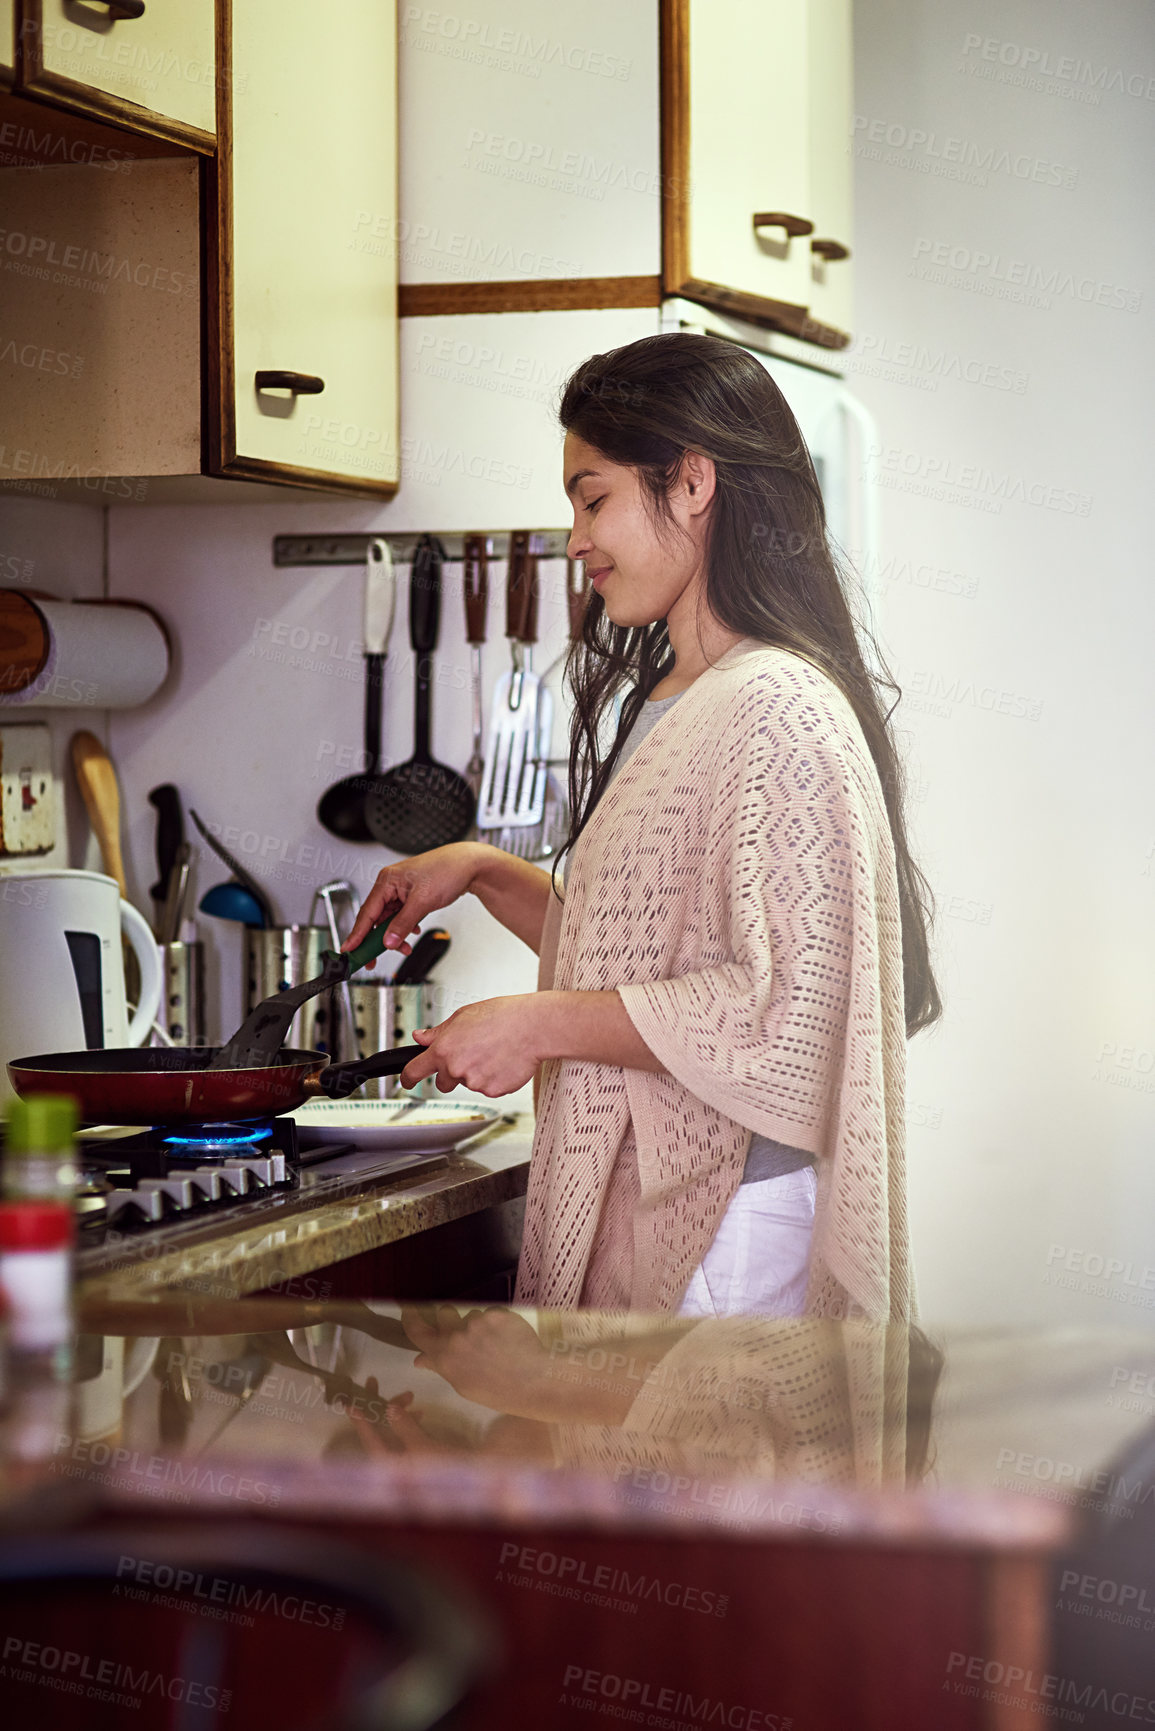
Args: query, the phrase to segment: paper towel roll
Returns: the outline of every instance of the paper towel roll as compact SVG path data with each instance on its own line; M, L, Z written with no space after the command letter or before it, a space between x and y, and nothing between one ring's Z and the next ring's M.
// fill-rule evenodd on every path
M12 629L0 631L0 705L58 708L109 709L132 707L146 702L162 686L171 661L168 641L160 620L145 604L133 602L65 602L7 592L0 596L4 604L2 621Z

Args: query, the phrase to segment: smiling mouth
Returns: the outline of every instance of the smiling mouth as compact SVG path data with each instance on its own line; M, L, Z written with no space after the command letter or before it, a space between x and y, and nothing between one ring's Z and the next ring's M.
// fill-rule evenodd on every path
M591 584L596 587L599 581L611 571L612 567L603 567L592 571L587 568L587 575Z

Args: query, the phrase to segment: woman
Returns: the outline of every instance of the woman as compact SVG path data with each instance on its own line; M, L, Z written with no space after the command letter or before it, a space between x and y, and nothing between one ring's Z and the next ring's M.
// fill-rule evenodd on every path
M565 898L546 871L480 844L456 844L384 869L360 912L349 945L391 908L389 946L402 949L420 919L468 891L539 954L539 992L473 1004L415 1036L427 1049L401 1076L502 1095L541 1071L518 1302L712 1315L746 1311L909 1320L914 1306L907 1237L903 1141L904 1037L940 1014L928 956L923 882L905 843L899 766L875 680L865 666L829 546L817 476L790 410L765 369L744 350L715 337L670 333L585 361L563 392L564 483L575 512L569 554L584 561L594 590L568 672L575 695ZM605 750L603 723L618 690L626 692L615 737Z

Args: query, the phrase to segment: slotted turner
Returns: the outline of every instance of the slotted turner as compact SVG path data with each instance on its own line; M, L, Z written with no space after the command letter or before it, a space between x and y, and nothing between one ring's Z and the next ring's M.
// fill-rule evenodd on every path
M544 793L544 776L538 772L538 742L541 732L550 725L552 701L546 692L538 703L540 681L532 669L532 647L536 639L537 590L536 561L526 530L511 533L507 586L507 636L511 644L512 669L500 677L494 693L485 777L477 821L479 834L540 823Z
M313 979L290 987L268 998L255 1007L226 1045L221 1048L209 1068L213 1070L231 1070L267 1067L275 1063L286 1032L300 1005L322 992L345 981L364 964L383 953L387 923L374 927L357 948L345 954L323 951L323 972Z
M538 749L544 761L546 776L541 825L530 832L531 846L522 856L531 860L551 859L568 837L571 825L568 789L568 758L554 759L550 756L552 742L548 731L544 730ZM591 589L585 566L566 556L566 582L568 629L568 642L542 680L546 688L554 668L561 662L564 671L573 644L581 635ZM559 695L558 709L562 707Z

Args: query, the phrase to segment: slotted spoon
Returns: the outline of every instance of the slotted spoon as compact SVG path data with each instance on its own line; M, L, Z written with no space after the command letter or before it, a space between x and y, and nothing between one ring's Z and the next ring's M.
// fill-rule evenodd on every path
M403 855L412 855L465 838L470 831L477 803L467 781L453 769L434 760L430 752L430 705L432 656L438 640L441 569L444 553L438 540L426 534L418 544L411 573L409 616L410 639L415 659L415 740L413 757L377 778L375 788L366 796L365 817L375 840Z

